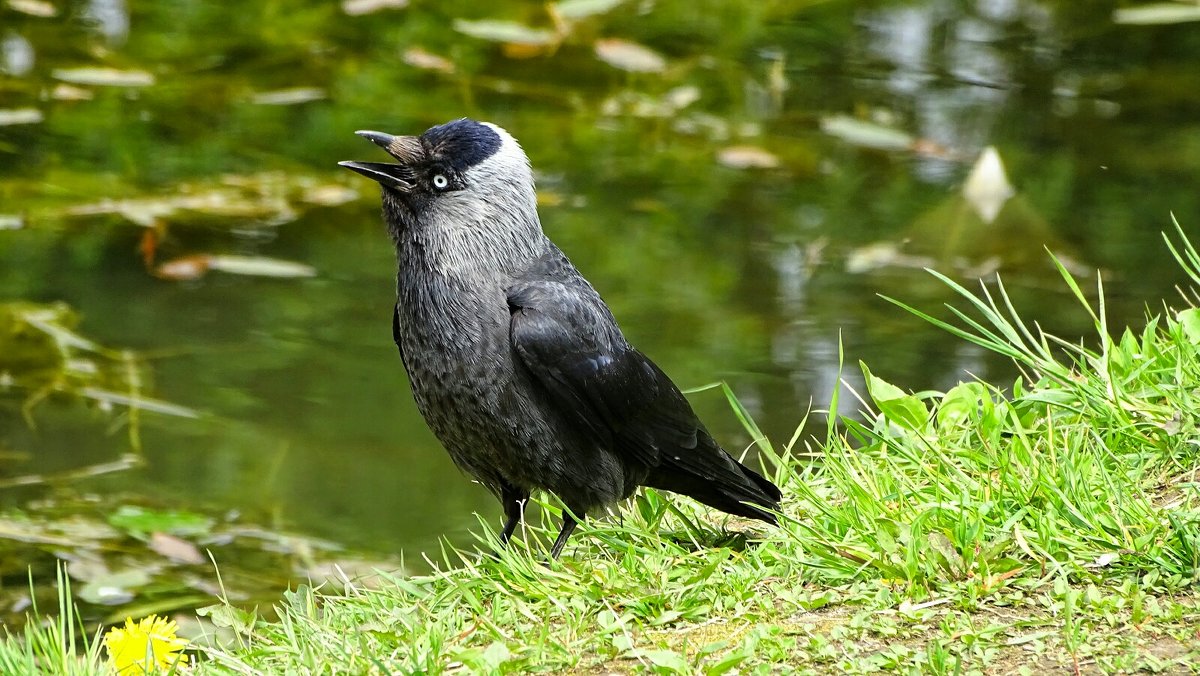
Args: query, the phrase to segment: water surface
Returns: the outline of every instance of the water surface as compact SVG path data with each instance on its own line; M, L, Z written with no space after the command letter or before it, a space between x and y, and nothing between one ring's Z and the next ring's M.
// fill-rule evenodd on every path
M932 328L879 298L882 293L934 312L951 294L919 268L929 264L966 283L999 270L1019 309L1048 329L1073 340L1093 330L1044 255L1044 245L1059 253L1090 289L1102 270L1113 326L1136 323L1181 281L1160 240L1173 212L1195 233L1200 162L1200 37L1195 25L1116 25L1108 4L1009 0L898 2L622 3L593 16L562 20L552 45L508 45L464 34L481 28L455 20L505 19L553 32L555 23L540 4L445 3L351 15L355 5L274 0L241 3L92 1L0 6L0 110L35 118L0 130L0 299L67 303L82 317L81 332L105 345L135 350L144 358L153 397L203 412L197 421L147 413L140 419L145 466L93 479L0 493L10 509L64 491L225 514L383 554L402 551L413 565L442 538L468 545L475 511L498 523L495 501L456 471L416 413L390 334L395 258L379 220L377 189L334 165L338 160L384 158L353 129L411 133L462 115L498 122L521 140L537 171L544 227L610 303L628 337L686 388L726 380L770 436L784 443L809 408L824 409L839 378L861 389L858 360L907 389L944 388L972 375L1003 386L1017 375L1011 365ZM3 475L62 471L112 460L130 449L119 418L66 398L36 408L34 430L20 417L20 391L0 398ZM167 260L196 254L268 257L312 266L315 277L285 279L213 272L196 279L161 279L152 270ZM988 223L960 195L971 165L987 145L997 148L1016 193ZM741 450L750 442L717 392L692 397L701 415L728 449ZM144 257L147 228L157 233L150 267ZM629 44L654 50L658 63Z

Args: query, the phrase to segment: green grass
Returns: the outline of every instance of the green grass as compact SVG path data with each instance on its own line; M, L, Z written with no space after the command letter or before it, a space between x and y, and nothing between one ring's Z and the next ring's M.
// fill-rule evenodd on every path
M974 293L939 275L962 299L952 324L906 308L968 341L1014 359L1024 374L1007 388L967 381L946 392L908 393L862 368L868 391L841 390L834 398L859 397L864 416L831 420L823 442L794 438L781 447L766 440L734 397L729 398L786 495L779 529L738 520L647 490L618 518L588 521L557 562L545 562L558 514L552 502L498 558L447 550L431 576L389 577L375 590L348 581L340 588L298 588L281 601L276 622L218 603L206 615L232 636L199 649L200 670L222 673L412 673L545 671L694 673L899 670L926 673L1029 673L1040 670L1200 672L1200 444L1196 399L1200 394L1200 312L1185 295L1179 310L1164 305L1140 331L1113 331L1106 323L1102 287L1093 303L1061 266L1064 281L1095 324L1096 335L1080 344L1059 340L1022 321L999 283ZM59 666L74 623L67 620L0 643L0 664ZM1170 251L1200 287L1200 255L1183 239ZM480 549L497 546L492 523L480 522ZM78 670L97 669L92 646Z

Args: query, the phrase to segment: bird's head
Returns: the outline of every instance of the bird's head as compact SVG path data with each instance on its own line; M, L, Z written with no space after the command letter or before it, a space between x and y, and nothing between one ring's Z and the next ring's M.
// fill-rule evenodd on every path
M449 230L464 228L481 228L496 236L508 233L517 237L528 236L530 230L540 233L532 173L528 159L516 140L503 129L495 125L463 118L430 128L419 136L399 136L373 131L355 132L381 147L395 159L395 163L346 161L338 164L378 182L382 187L385 218L394 237L399 238L404 231Z

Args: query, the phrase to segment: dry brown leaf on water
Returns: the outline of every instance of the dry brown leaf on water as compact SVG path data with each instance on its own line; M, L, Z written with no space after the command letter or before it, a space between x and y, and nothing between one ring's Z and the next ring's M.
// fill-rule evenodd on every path
M161 532L153 532L147 545L153 551L176 563L196 565L204 564L208 561L200 552L196 546L186 540L170 534Z
M408 65L419 69L439 72L452 75L456 68L452 62L443 57L425 50L420 47L411 47L402 54L402 60Z
M182 281L196 279L206 274L210 266L210 256L205 254L195 254L172 259L157 266L153 271L154 275L161 278L176 281Z
M155 259L159 237L157 228L150 227L143 229L143 234L139 241L138 250L142 257L143 263L147 269L151 268Z
M155 83L155 78L151 73L141 70L121 70L113 68L99 67L80 67L76 68L55 69L50 73L53 78L61 81L79 85L126 87L141 87L150 86Z
M408 6L410 0L343 0L341 4L342 11L349 16L359 16L369 14L386 9L402 9Z
M598 40L594 44L595 53L600 60L616 68L630 72L660 73L665 71L667 63L665 58L653 50L637 43L618 38L607 38Z
M717 156L718 162L725 166L737 169L772 169L780 166L780 161L775 155L760 147L748 145L740 145L723 148L719 151Z

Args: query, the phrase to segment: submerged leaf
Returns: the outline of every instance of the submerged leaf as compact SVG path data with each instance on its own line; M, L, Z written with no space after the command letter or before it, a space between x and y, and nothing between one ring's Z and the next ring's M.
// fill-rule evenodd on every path
M664 57L647 47L633 42L617 38L597 40L594 46L595 52L598 58L609 65L619 69L631 72L642 72L659 73L665 71L667 62Z
M99 605L117 605L130 602L135 596L135 590L148 584L151 580L150 573L140 568L132 568L116 572L98 575L86 584L79 592L79 597L87 602Z
M158 400L141 397L137 397L93 387L84 387L79 391L79 395L101 402L126 406L133 409L143 410L172 416L188 418L199 418L200 414L195 410L182 406Z
M141 539L148 538L151 533L159 532L182 536L206 535L210 532L215 522L213 518L185 510L158 510L132 505L123 505L108 517L109 524L125 531L134 537Z

